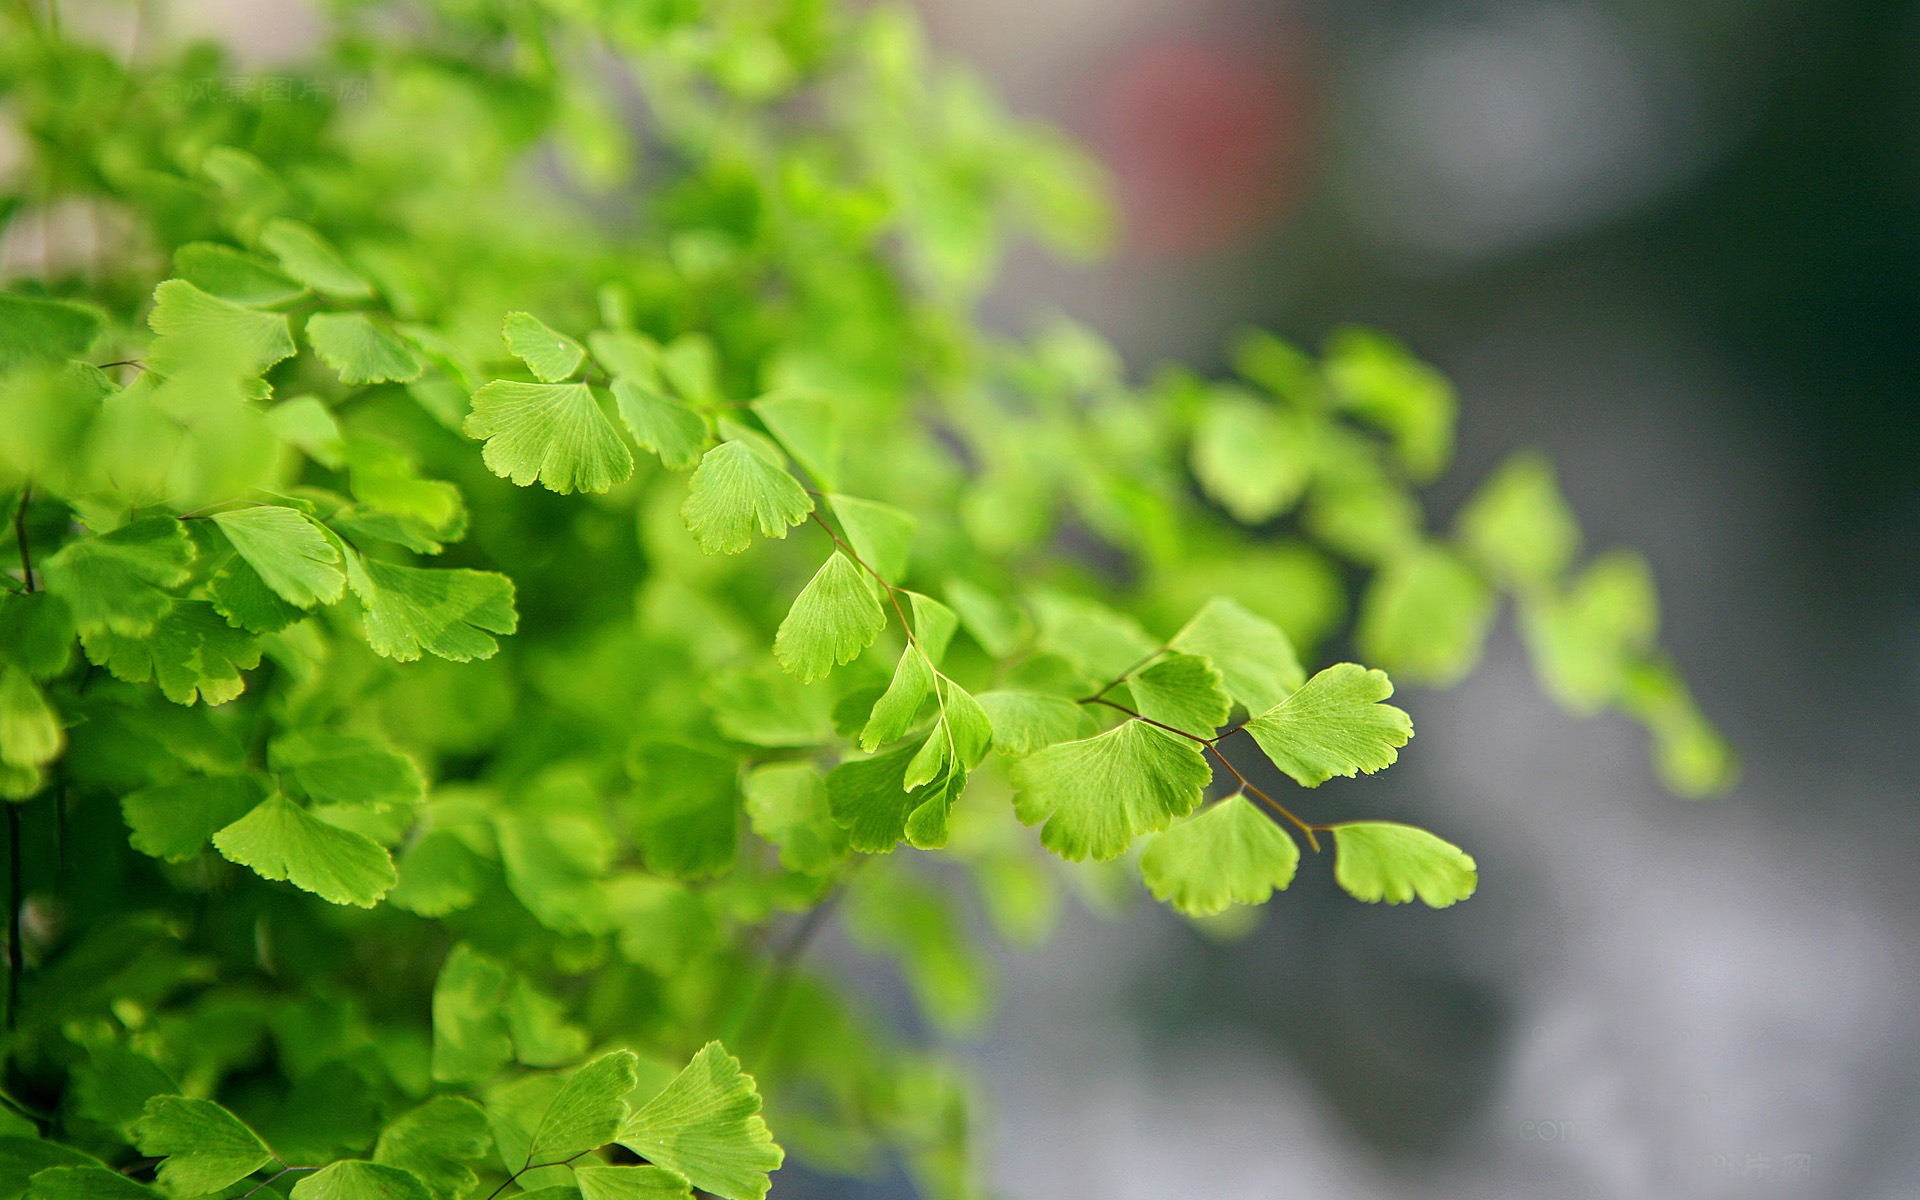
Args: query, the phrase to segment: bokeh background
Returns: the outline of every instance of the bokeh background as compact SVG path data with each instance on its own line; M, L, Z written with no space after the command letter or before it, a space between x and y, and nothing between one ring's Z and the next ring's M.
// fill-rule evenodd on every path
M1137 371L1174 358L1220 374L1231 335L1255 324L1310 345L1347 321L1389 329L1457 381L1463 402L1458 468L1429 497L1441 521L1508 451L1534 445L1550 452L1594 545L1644 549L1664 588L1664 638L1747 764L1738 790L1716 802L1674 800L1651 778L1639 732L1617 719L1574 720L1539 698L1510 627L1499 630L1485 668L1446 698L1403 690L1420 733L1392 773L1321 788L1308 811L1410 818L1471 849L1483 870L1479 894L1446 912L1354 904L1311 862L1240 940L1212 938L1155 904L1073 907L1044 951L1001 953L999 1016L956 1050L980 1068L997 1180L1010 1200L1671 1200L1774 1196L1910 1200L1920 1189L1920 435L1920 1L1886 0L918 0L939 48L996 81L1016 111L1059 122L1093 146L1114 176L1125 218L1117 254L1091 269L1020 251L987 308L992 323L1015 332L1058 310L1109 335ZM308 6L276 0L210 0L174 7L181 23L234 36L262 63L296 54L318 34ZM791 1168L775 1179L782 1200L879 1200L913 1194L902 1176L853 1182ZM815 954L864 980L880 1006L904 1010L886 973L830 933Z
M1664 636L1747 763L1735 793L1704 804L1663 795L1624 721L1570 719L1539 698L1509 627L1476 677L1449 697L1402 691L1420 733L1392 773L1314 794L1329 814L1354 807L1415 819L1472 849L1483 870L1479 895L1446 912L1354 905L1309 863L1244 941L1216 942L1150 902L1100 916L1077 909L1046 951L1005 956L998 1022L969 1047L996 1107L997 1178L1016 1199L1914 1197L1920 1186L1920 506L1920 3L1866 0L922 0L937 43L997 81L1017 110L1058 121L1092 144L1115 176L1126 216L1119 255L1093 270L1020 255L988 311L1010 330L1058 309L1112 336L1136 369L1171 357L1220 370L1233 331L1256 324L1311 345L1344 321L1382 325L1453 376L1462 394L1460 466L1430 497L1442 519L1501 456L1523 444L1549 451L1594 544L1642 547L1664 588ZM878 1197L904 1188L821 1180L805 1194Z

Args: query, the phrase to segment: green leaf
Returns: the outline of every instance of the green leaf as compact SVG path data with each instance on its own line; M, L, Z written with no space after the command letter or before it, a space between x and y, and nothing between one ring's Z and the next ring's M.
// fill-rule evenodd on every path
M868 758L843 761L825 777L833 820L847 831L847 844L853 850L865 853L886 853L906 837L911 816L923 806L948 803L940 786L929 784L908 791L903 780L919 748L910 744Z
M621 1127L617 1140L650 1162L681 1174L694 1186L726 1200L763 1200L770 1185L767 1175L781 1166L785 1154L773 1141L760 1115L761 1099L752 1079L717 1041L708 1043L664 1090L636 1112Z
M670 742L650 741L636 745L627 764L640 794L646 797L645 808L634 816L634 834L651 871L682 878L701 878L722 872L733 864L737 851L740 798L735 759Z
M1455 846L1422 829L1392 822L1353 822L1332 826L1336 849L1335 881L1355 898L1368 902L1407 903L1417 895L1428 907L1443 908L1471 896L1477 887L1476 862Z
M337 250L308 225L282 218L269 221L261 230L259 239L262 246L275 255L286 273L320 294L349 299L363 299L373 296L373 287L342 258Z
M201 346L217 346L227 350L257 374L297 352L285 315L260 312L211 296L186 281L177 279L161 282L154 291L154 305L148 316L149 327L162 339L149 354L148 363L164 374L192 364L179 356Z
M1614 552L1595 560L1561 595L1540 595L1520 606L1521 626L1541 686L1560 703L1576 713L1591 714L1618 697L1624 685L1626 670L1651 650L1658 627L1658 603L1651 572L1643 558L1628 552Z
M316 354L337 373L344 384L356 386L385 382L408 382L419 378L425 370L425 363L409 344L361 313L316 313L307 320L306 335Z
M1151 838L1140 858L1142 878L1157 899L1190 916L1210 916L1236 904L1263 904L1275 890L1284 890L1294 878L1299 858L1299 847L1289 835L1255 807L1244 794L1236 793L1183 823Z
M846 857L847 833L833 820L825 778L810 762L771 763L756 768L746 776L743 788L746 810L756 834L779 847L781 864L789 870L822 874Z
M1140 715L1198 736L1211 738L1231 714L1231 702L1222 685L1222 675L1208 659L1176 651L1165 654L1148 667L1133 674L1128 681Z
M228 624L254 634L278 633L308 615L306 611L289 603L269 587L256 571L243 559L236 555L228 558L207 582L206 591L209 601Z
M1338 331L1329 339L1323 369L1337 399L1347 410L1390 435L1400 459L1413 479L1423 482L1437 476L1451 458L1457 402L1450 381L1391 339L1376 332L1349 328Z
M788 527L802 522L813 509L813 501L790 474L740 441L728 441L706 452L694 474L680 513L705 553L738 553L748 548L756 527L763 536L784 540Z
M776 633L773 653L783 668L804 682L824 678L835 666L854 661L886 626L886 616L875 594L875 585L852 560L836 549L798 596Z
M395 1167L352 1159L334 1162L300 1179L292 1188L292 1200L431 1200L431 1195L423 1183L410 1172Z
M691 1185L687 1178L678 1173L659 1166L594 1166L575 1167L574 1175L582 1200L691 1200Z
M365 735L320 729L296 729L276 736L268 747L269 766L316 804L376 808L410 804L425 797L425 781L414 761Z
M0 653L9 656L37 679L49 679L65 672L73 657L75 629L69 606L59 595L43 590L28 594L0 595Z
M168 699L187 706L201 700L210 705L224 704L241 694L246 684L240 672L259 665L260 645L251 635L228 624L209 602L180 600L145 636L128 636L103 628L81 634L82 645L89 660L108 669L117 678L130 683L155 682Z
M1093 721L1085 706L1061 696L1031 691L1004 690L980 693L976 699L989 718L995 747L1011 757L1023 757L1055 743L1083 738L1089 734Z
M0 374L31 363L77 358L85 354L105 328L104 314L89 306L67 301L5 293L0 293Z
M284 880L335 904L373 907L398 880L394 865L386 849L363 835L325 823L280 795L273 795L241 819L215 833L213 843L223 856L270 880Z
M169 1095L152 1097L146 1104L145 1114L136 1127L138 1149L142 1155L165 1157L158 1167L159 1182L175 1196L194 1197L217 1192L275 1161L273 1153L254 1131L220 1105L208 1100Z
M1211 773L1197 744L1139 721L1130 720L1096 737L1049 746L1016 762L1011 771L1017 816L1029 826L1045 821L1041 842L1060 857L1070 860L1116 858L1141 834L1159 831L1197 806Z
M933 666L938 667L942 661L953 635L958 629L959 619L952 609L928 596L909 591L905 593L908 597L912 616L914 637Z
M495 573L462 569L421 569L368 560L361 579L348 578L365 607L365 633L374 651L403 662L419 659L423 652L456 662L491 658L499 647L495 637L516 631L515 589L511 579Z
M1386 673L1343 662L1322 670L1285 700L1248 721L1245 728L1276 766L1304 787L1313 787L1336 775L1350 777L1383 769L1397 760L1397 749L1413 737L1412 722L1404 711L1383 703L1394 691Z
M468 436L486 440L481 457L490 471L523 487L538 481L551 490L565 495L574 491L604 492L632 475L633 458L587 385L495 381L483 386L473 397L473 408L463 427Z
M823 685L808 686L770 664L761 669L724 672L709 682L702 696L713 712L714 725L726 738L754 745L773 747L799 747L819 745L833 736L830 693Z
M620 415L636 441L643 447L657 455L665 466L676 471L687 469L699 462L710 441L710 432L705 418L683 405L668 399L649 387L625 376L614 379L611 389Z
M960 621L977 643L994 658L1005 658L1017 651L1031 632L1025 614L1009 601L967 580L956 578L947 582L945 593Z
M174 605L168 591L186 583L194 556L193 544L179 520L149 517L108 533L71 542L45 562L43 571L48 589L64 599L76 628L83 632L105 630L131 637L147 636Z
M1619 700L1623 708L1647 726L1655 741L1654 761L1666 786L1680 796L1694 798L1717 794L1730 788L1739 776L1739 761L1730 747L1700 711L1684 682L1670 663L1657 659L1627 668Z
M1496 597L1478 574L1445 548L1429 545L1389 560L1374 578L1365 595L1355 633L1357 649L1371 661L1377 661L1401 678L1438 687L1454 685L1476 665L1495 613Z
M514 1043L515 1058L522 1063L538 1067L552 1067L577 1062L588 1048L587 1033L569 1022L566 1007L558 1000L539 990L522 975L515 978L508 995L507 1014L509 1031Z
M265 788L251 775L193 776L127 794L121 801L122 816L131 831L130 841L134 848L150 856L175 861L191 860L204 850L213 834L245 816L265 798Z
M492 1137L484 1111L472 1101L462 1097L440 1096L390 1122L381 1133L373 1154L374 1163L403 1170L418 1178L436 1200L461 1200L479 1181L472 1164L483 1160L492 1148Z
M41 1139L29 1123L25 1134L0 1135L0 1196L17 1199L27 1191L33 1175L51 1168L62 1167L101 1166L97 1159L56 1142Z
M1242 523L1258 525L1287 511L1298 501L1312 472L1313 448L1310 439L1311 428L1298 417L1236 389L1221 387L1209 401L1196 430L1191 455L1192 470L1205 492Z
M15 767L37 768L56 760L66 744L65 732L58 714L28 671L11 664L0 665L0 761Z
M849 496L831 495L828 499L845 532L847 540L861 560L890 583L898 584L907 571L915 523L913 516L893 506Z
M505 968L461 942L449 950L436 981L432 998L432 1079L456 1085L475 1085L487 1082L514 1058L505 1008L510 979Z
M506 314L502 332L511 352L524 362L537 379L551 383L567 379L577 371L585 356L585 349L575 340L559 333L528 313L515 311Z
M340 553L317 525L295 509L274 505L260 505L216 514L212 518L245 561L273 591L288 602L304 609L319 603L331 604L339 599L344 589L345 576Z
M934 693L935 675L925 656L917 645L909 645L903 652L887 689L873 706L870 716L859 736L860 747L869 753L901 737L911 728L924 704Z
M298 298L306 292L305 286L258 257L232 247L214 243L194 242L176 248L173 258L176 274L208 294L243 306L257 308L274 306Z
M155 1189L142 1185L107 1167L96 1165L81 1165L49 1168L36 1173L25 1193L26 1200L163 1200L163 1195Z
M1454 528L1471 557L1496 581L1518 590L1535 590L1555 584L1571 564L1580 547L1581 532L1560 491L1550 462L1538 452L1522 452L1511 457L1487 480L1459 514Z
M1207 658L1219 672L1229 695L1251 713L1259 713L1281 702L1288 694L1300 687L1306 678L1290 640L1279 627L1224 596L1211 598L1169 643L1170 648Z
M1033 600L1039 627L1039 647L1059 655L1101 680L1119 677L1159 649L1160 643L1146 634L1137 621L1088 598L1043 592Z
M637 1056L624 1049L605 1054L573 1072L553 1101L535 1131L527 1155L532 1163L559 1163L613 1141L630 1114L624 1096L638 1085Z
M838 415L830 403L819 397L789 394L764 397L750 406L788 452L812 475L822 488L831 490L837 487L842 431Z

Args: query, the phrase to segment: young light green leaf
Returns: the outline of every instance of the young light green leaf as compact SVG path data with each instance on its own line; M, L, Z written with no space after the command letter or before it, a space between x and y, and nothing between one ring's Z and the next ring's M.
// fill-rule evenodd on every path
M1222 388L1210 399L1196 430L1191 455L1192 468L1203 489L1236 519L1247 524L1260 524L1291 509L1304 490L1313 469L1313 448L1309 439L1311 427L1294 415L1234 388Z
M559 333L528 313L515 311L506 314L502 332L511 352L524 362L537 379L551 383L567 379L577 371L585 356L585 349L575 340Z
M306 292L305 286L258 257L225 245L203 242L184 244L174 251L174 264L178 275L210 295L248 307L271 307L297 298Z
M814 508L812 500L796 480L777 463L770 462L741 441L727 441L707 452L696 469L680 513L705 553L738 553L748 548L756 529L765 537L784 539L789 526L801 523Z
M535 987L525 976L515 978L509 991L506 1012L516 1060L529 1066L552 1067L578 1062L589 1046L587 1032L569 1021L566 1006L559 1000Z
M318 526L297 510L279 505L258 505L215 514L212 518L245 561L273 591L288 602L304 609L319 603L331 604L340 598L346 581L340 553Z
M190 347L213 345L228 349L237 360L259 373L297 352L285 315L255 311L211 296L183 279L163 281L154 291L154 305L148 316L149 327L162 339L149 354L148 363L165 374L191 364L180 357Z
M209 601L230 626L255 634L277 633L305 617L307 611L289 603L271 588L245 560L236 555L227 559L207 582L206 591Z
M902 736L911 728L924 704L934 693L935 676L932 668L918 646L909 645L902 654L888 688L873 706L870 717L859 736L861 748L870 753Z
M322 821L278 794L213 835L213 844L227 859L249 867L265 879L286 881L336 904L373 907L397 881L397 874L387 850L369 838Z
M722 872L732 865L737 853L740 798L737 776L738 765L735 758L668 741L642 741L631 751L628 766L640 792L647 800L644 810L634 817L633 830L650 871L682 878L700 878Z
M113 676L129 683L155 682L167 699L186 706L201 700L210 705L224 704L241 694L246 684L240 672L260 664L260 643L246 632L232 627L208 601L178 601L152 629L139 638L101 629L81 633L81 644L89 660L108 669Z
M1304 787L1313 787L1336 775L1350 777L1383 769L1397 760L1397 749L1413 737L1412 723L1406 712L1382 702L1394 693L1386 673L1346 662L1323 669L1285 700L1248 721L1245 728L1275 765Z
M419 378L425 370L425 363L409 344L362 313L316 313L307 320L306 335L316 354L337 373L344 384L358 386L384 382L408 382Z
M624 1096L637 1086L637 1056L626 1050L617 1050L593 1060L571 1074L535 1130L527 1155L532 1163L560 1163L612 1141L630 1114Z
M1293 879L1299 859L1299 847L1285 831L1256 808L1244 794L1237 793L1151 839L1140 857L1141 876L1156 898L1189 916L1208 916L1224 911L1233 904L1263 904L1275 890L1284 890Z
M276 736L268 746L268 766L316 804L376 808L410 804L425 797L425 781L414 761L364 734L315 729L296 729Z
M485 440L482 457L489 470L524 487L537 480L549 489L565 495L574 491L603 492L631 476L633 458L586 384L531 383L495 380L473 394L473 409L463 427L468 436Z
M1443 908L1471 896L1477 887L1476 862L1457 847L1424 830L1393 822L1352 822L1332 826L1336 849L1335 879L1340 886L1356 898L1366 902L1407 903L1417 896L1431 908Z
M1259 713L1279 703L1306 680L1291 642L1281 628L1224 596L1211 598L1168 644L1173 649L1208 658L1217 669L1230 696L1252 713Z
M658 1166L608 1166L594 1165L575 1167L574 1175L582 1200L691 1200L691 1186L689 1180L677 1172Z
M611 376L628 378L650 389L657 389L660 382L659 347L652 339L629 330L603 330L589 333L588 343L595 361Z
M170 1095L151 1097L135 1130L140 1154L165 1157L158 1169L160 1184L177 1197L197 1197L222 1190L274 1161L273 1153L254 1131L221 1106L209 1100Z
M909 599L914 637L933 666L939 666L959 624L959 619L952 609L932 598L916 592L905 592Z
M653 1164L675 1171L699 1188L727 1200L763 1200L770 1184L767 1174L780 1168L785 1156L760 1117L761 1099L752 1077L716 1042L709 1042L662 1092L627 1119L616 1140Z
M705 418L683 405L663 396L651 388L630 378L620 377L614 380L611 390L623 421L639 444L659 457L664 465L673 470L685 470L699 462L711 438Z
M775 634L774 655L784 669L806 683L827 676L835 666L853 661L886 627L886 618L875 592L875 585L853 561L836 549L801 592Z
M1034 597L1033 603L1039 626L1039 644L1042 649L1055 653L1094 676L1106 679L1121 676L1159 648L1159 643L1145 633L1136 620L1085 597L1044 592Z
M1619 700L1623 708L1646 726L1654 739L1654 761L1666 786L1681 796L1695 798L1721 793L1731 787L1739 776L1739 759L1698 707L1685 683L1671 663L1659 658L1630 666L1626 669Z
M890 582L898 584L907 571L915 523L913 517L900 509L873 501L842 495L831 495L828 500L854 551L866 565Z
M1538 452L1520 452L1506 461L1463 508L1454 526L1469 555L1499 584L1528 592L1553 585L1571 564L1580 547L1581 532L1560 491L1550 462Z
M1207 658L1175 651L1164 654L1147 667L1134 673L1128 681L1141 715L1200 737L1212 737L1220 726L1225 724L1231 711L1231 702L1222 685L1222 675Z
M419 659L423 652L456 662L491 658L498 650L494 635L513 634L519 622L514 608L515 588L510 578L495 573L463 569L424 569L368 560L360 578L348 577L365 608L365 630L368 642L377 653L404 662Z
M342 258L338 251L310 226L282 218L270 221L260 230L260 244L275 256L286 273L320 294L349 299L363 299L373 296L373 287Z
M817 746L833 737L831 694L825 685L805 685L769 664L762 668L724 672L712 680L704 690L703 698L712 711L715 727L728 739L771 748Z
M107 630L131 637L146 636L174 605L168 590L179 587L189 579L195 550L181 522L170 518L149 518L131 523L108 533L71 542L46 562L43 570L48 590L64 600L77 630Z
M1139 721L1130 720L1096 737L1051 745L1016 762L1012 769L1016 814L1027 825L1046 823L1040 837L1046 847L1069 861L1110 859L1122 854L1139 834L1159 831L1197 806L1211 773L1197 744Z
M401 1169L418 1178L435 1200L461 1200L479 1181L472 1164L483 1160L492 1148L492 1137L484 1110L467 1098L441 1095L391 1121L381 1132L372 1159L380 1165Z
M213 834L243 817L265 798L265 788L251 775L192 776L127 794L121 801L122 816L131 831L130 841L134 848L148 855L173 861L187 861L204 850Z
M421 1180L408 1171L396 1167L360 1160L349 1159L334 1162L300 1179L292 1188L292 1200L432 1200L431 1194Z
M831 490L837 487L842 434L838 413L824 398L802 394L786 394L765 397L754 402L751 407L788 452L812 475L822 488Z
M1061 696L1031 691L1003 690L980 693L976 698L990 720L995 748L1012 757L1023 757L1055 743L1084 738L1090 731L1092 720L1085 707Z
M55 760L64 748L66 737L59 715L28 671L10 663L0 665L0 761L15 767L37 768Z
M1390 559L1376 574L1365 595L1355 633L1356 644L1361 653L1404 679L1436 686L1450 686L1465 676L1476 664L1495 613L1495 596L1480 576L1449 550L1430 544Z
M105 327L104 314L89 306L67 301L31 296L0 293L0 374L30 363L76 358L86 353Z
M825 778L810 762L764 764L748 774L744 784L745 807L756 834L779 847L781 864L789 870L821 874L846 857L847 833L833 820Z

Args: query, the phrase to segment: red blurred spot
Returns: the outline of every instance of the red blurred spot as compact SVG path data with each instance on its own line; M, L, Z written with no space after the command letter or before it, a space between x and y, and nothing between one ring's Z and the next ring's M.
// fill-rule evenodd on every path
M1129 248L1153 254L1192 254L1228 246L1278 219L1301 189L1308 168L1310 87L1291 56L1272 46L1241 47L1187 35L1138 48L1112 64L1110 82L1102 90L1096 138L1120 185Z

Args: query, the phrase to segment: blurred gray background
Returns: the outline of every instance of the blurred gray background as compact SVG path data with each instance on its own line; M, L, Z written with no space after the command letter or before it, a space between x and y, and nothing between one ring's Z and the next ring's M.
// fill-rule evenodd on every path
M1016 1200L1315 1197L1911 1197L1920 1193L1920 787L1920 4L1843 0L1339 0L923 0L938 43L999 81L1016 110L1057 120L1094 144L1121 187L1127 230L1116 260L1089 271L1022 254L989 311L1011 329L1054 307L1109 333L1138 369L1171 357L1218 369L1231 332L1258 323L1310 345L1347 320L1389 328L1458 381L1463 405L1459 467L1430 498L1441 519L1505 452L1526 444L1550 451L1594 545L1643 547L1663 585L1664 633L1706 707L1745 755L1744 782L1725 800L1690 804L1662 794L1624 721L1569 719L1538 696L1510 628L1501 628L1486 668L1448 698L1402 692L1421 732L1393 773L1317 793L1324 805L1416 819L1473 849L1483 870L1479 895L1444 913L1353 904L1310 862L1249 939L1218 944L1148 901L1112 918L1075 910L1045 952L1007 955L998 1023L970 1047L996 1106L997 1179Z

